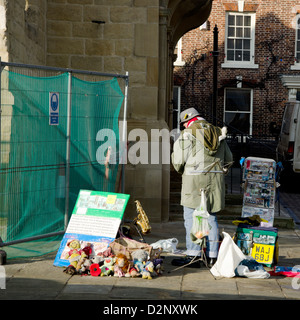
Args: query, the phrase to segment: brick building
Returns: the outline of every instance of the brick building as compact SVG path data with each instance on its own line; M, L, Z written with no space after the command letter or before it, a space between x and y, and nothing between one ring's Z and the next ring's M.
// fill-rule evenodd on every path
M214 0L211 14L204 25L185 34L177 44L177 58L174 64L174 103L178 104L179 93L181 111L192 106L197 107L205 118L212 121L213 65L213 30L216 24L218 28L218 79L216 119L220 125L224 120L229 126L231 133L235 129L254 136L276 136L276 131L280 128L285 102L300 97L300 1L290 0L247 0L243 1L229 0Z

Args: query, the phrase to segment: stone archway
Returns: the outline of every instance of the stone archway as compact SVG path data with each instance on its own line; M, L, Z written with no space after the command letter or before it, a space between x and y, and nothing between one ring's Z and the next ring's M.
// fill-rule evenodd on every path
M160 41L159 45L160 61L159 94L159 100L158 104L159 110L159 118L165 120L169 126L172 120L170 116L172 113L172 106L173 72L174 50L179 39L187 32L198 27L206 21L211 11L213 0L186 0L188 1L174 0L167 1L165 0L160 0Z
M162 0L160 3L160 20L159 33L160 37L159 50L159 59L160 64L158 112L159 119L163 119L171 129L173 110L173 106L171 102L173 98L173 63L175 59L174 54L175 47L179 39L187 32L198 27L206 21L211 11L212 4L212 0L190 0L186 1L174 0L166 1ZM169 220L170 204L170 165L167 170L162 170L162 179L164 186L169 182L162 195L162 207L161 220ZM176 198L178 203L180 200Z

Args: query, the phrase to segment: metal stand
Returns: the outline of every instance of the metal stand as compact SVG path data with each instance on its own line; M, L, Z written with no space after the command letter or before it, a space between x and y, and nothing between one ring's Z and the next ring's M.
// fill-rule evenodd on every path
M197 259L195 258L199 256L197 255L195 255L193 259L188 263L182 266L176 268L168 272L169 273L176 271L187 266L196 262L202 261L207 268L209 269L207 262L207 260L205 254L203 253L203 249L202 249L197 253L200 253L200 257L198 258Z
M194 258L188 263L182 266L176 268L168 272L169 273L173 272L186 267L196 262L202 261L208 270L210 271L210 268L208 266L206 257L204 253L203 254L203 249L199 250L200 256L199 258L195 258L199 256L198 255L194 256ZM210 272L211 275L213 276L214 280L217 280L215 276Z
M120 226L119 230L120 234L124 235L123 234L122 229L123 222L128 224L133 225L138 234L140 238L139 240L144 243L146 243L145 239L140 229L137 224L136 224L134 220L132 220L124 219Z

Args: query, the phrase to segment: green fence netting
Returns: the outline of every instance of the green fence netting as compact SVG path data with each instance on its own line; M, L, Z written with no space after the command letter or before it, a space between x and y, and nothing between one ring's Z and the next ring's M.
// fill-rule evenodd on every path
M1 180L0 201L0 236L3 242L7 242L64 230L66 196L69 195L69 217L72 212L80 189L110 191L114 192L118 184L119 174L118 156L114 157L115 163L110 165L107 171L102 158L97 155L97 150L104 142L96 138L101 132L105 132L107 139L116 143L112 147L112 155L117 153L119 141L118 119L124 96L119 86L117 79L96 82L84 81L72 76L71 95L68 89L69 73L51 77L31 77L9 71L3 70L1 74L1 106L2 110L1 121L1 167L0 176ZM9 258L41 255L56 250L60 242L60 237L53 237L5 247ZM50 97L53 92L57 94L59 109L58 124L50 125L49 111ZM70 147L69 168L70 172L69 189L66 189L67 151L67 125L68 117L70 117ZM68 115L68 100L71 96L71 113Z

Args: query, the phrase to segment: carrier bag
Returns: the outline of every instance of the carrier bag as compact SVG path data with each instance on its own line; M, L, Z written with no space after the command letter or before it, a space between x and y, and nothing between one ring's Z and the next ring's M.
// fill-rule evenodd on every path
M235 270L242 260L243 261L246 257L235 243L228 233L222 232L224 237L219 250L218 257L216 262L210 270L212 274L216 277L226 277L228 278L235 277Z
M251 278L258 278L256 279L269 278L270 274L266 271L265 270L263 266L251 257L247 257L247 259L242 260L239 264L235 270L236 277L237 276Z
M191 241L197 244L202 244L203 240L204 237L208 236L211 227L208 222L210 215L207 210L206 199L205 193L203 189L201 189L201 197L200 206L194 210L193 215L193 222L192 227L190 233Z

